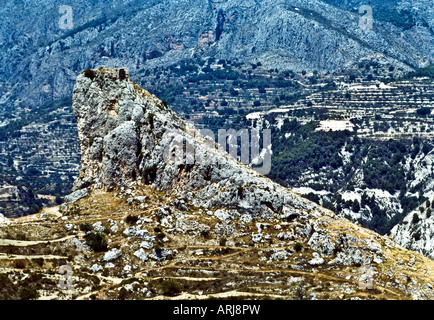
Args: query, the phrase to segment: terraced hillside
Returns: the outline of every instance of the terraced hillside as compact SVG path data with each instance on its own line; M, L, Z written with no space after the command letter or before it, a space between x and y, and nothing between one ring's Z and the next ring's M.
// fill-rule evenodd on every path
M0 227L0 278L2 282L1 297L9 299L36 297L45 299L279 299L432 299L434 266L432 260L399 247L391 239L380 237L373 232L354 225L330 212L327 216L307 221L282 218L266 222L259 218L249 222L239 219L224 221L224 215L231 212L186 206L182 211L170 204L175 200L172 195L155 191L151 188L134 185L120 193L97 192L59 211L59 207L44 210L40 214L12 220L8 227ZM322 245L304 232L309 225L326 230L336 242L335 250L325 256L317 254ZM108 251L96 252L91 249L85 235L102 233L107 240ZM366 254L376 257L369 268L365 264ZM71 266L71 273L59 272L62 265ZM61 286L70 283L73 290ZM143 204L136 200L127 201L129 199L143 199ZM21 289L24 285L29 288L29 292ZM350 247L352 254L345 254Z

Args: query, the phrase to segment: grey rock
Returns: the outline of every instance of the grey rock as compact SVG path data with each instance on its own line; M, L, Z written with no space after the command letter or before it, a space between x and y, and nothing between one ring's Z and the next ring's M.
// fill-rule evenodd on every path
M89 246L84 242L82 242L76 238L73 238L70 243L76 247L78 251L87 251L89 250Z
M113 248L104 254L103 261L111 261L116 259L123 255L122 254L121 250L117 249L118 248Z
M145 197L143 196L139 196L135 197L129 198L127 200L127 203L131 204L131 203L135 202L139 203L143 203L145 201Z
M152 249L154 247L155 237L156 236L149 236L142 239L145 240L141 242L140 247L147 249Z
M304 237L309 237L311 235L312 231L312 227L308 222L303 228L297 227L296 228L297 233Z
M77 124L82 153L82 166L76 185L81 185L85 181L92 181L89 190L121 190L120 194L134 194L137 185L146 184L175 198L173 205L161 208L153 214L155 219L158 215L171 232L199 235L203 225L178 208L184 205L200 208L199 214L209 218L211 212L222 221L215 224L214 230L217 235L224 236L238 235L236 227L252 235L253 242L260 242L264 238L263 227L277 222L286 229L277 235L282 241L291 240L307 241L307 245L322 256L316 256L310 261L312 265L325 264L324 258L337 254L329 263L345 265L370 263L382 257L382 246L374 240L364 242L351 236L340 237L326 226L338 218L331 212L299 196L232 158L226 152L206 144L199 138L197 130L189 127L162 102L128 79L121 80L116 76L118 69L93 70L97 75L93 81L82 74L78 76L74 90L73 108L77 119ZM179 142L191 145L201 160L207 155L209 162L201 161L189 165L189 170L185 170L185 158L177 153ZM154 241L138 224L124 229L124 235L142 239L142 249L151 249ZM164 249L158 252L154 250L148 257L156 261L168 259L174 252ZM252 234L246 225L255 222L260 231ZM99 136L103 140L101 147L91 147ZM274 258L278 259L282 252L277 252Z
M66 196L65 197L65 203L73 203L87 196L88 196L88 188L84 188L84 189L77 190Z
M278 239L281 240L295 240L296 238L296 236L291 232L280 232L277 236Z
M261 233L257 234L252 234L252 241L255 243L257 243L261 241L263 237L263 234L259 234Z
M308 261L309 264L314 266L317 265L321 265L325 263L325 260L322 258L320 256L317 252L314 252L313 255L313 259L312 259Z
M93 272L97 272L102 270L103 268L102 266L97 264L93 264L90 268L91 271Z
M231 236L234 232L235 231L233 226L224 222L220 223L217 223L215 227L215 233L219 235L222 235Z
M154 260L160 261L165 260L169 258L169 256L172 256L173 254L172 250L164 249L163 249L159 251L153 250L152 255L151 253L150 258L152 258Z
M134 252L134 255L142 261L143 261L143 262L148 260L148 257L147 253L142 249L144 248L140 248L140 249Z
M102 227L102 222L100 221L97 222L92 225L92 226L96 232L103 232L105 231L105 227L103 225Z
M333 254L335 247L335 246L332 242L329 235L325 233L323 233L315 232L311 237L308 242L308 244L312 249L313 250L321 253L321 254L329 256Z
M289 258L292 254L287 251L283 249L273 249L273 253L271 254L270 259L272 261L283 261L289 259Z
M6 225L11 223L9 219L4 216L4 215L0 213L0 225Z
M225 210L219 209L215 211L214 214L219 220L226 221L226 222L230 220L231 218L230 214Z
M142 239L147 239L149 235L149 232L146 230L142 230L140 226L133 226L126 228L123 233L126 236L131 236Z

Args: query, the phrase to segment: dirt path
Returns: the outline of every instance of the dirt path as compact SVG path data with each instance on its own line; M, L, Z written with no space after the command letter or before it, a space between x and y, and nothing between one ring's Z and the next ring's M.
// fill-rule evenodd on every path
M4 239L0 239L0 246L15 246L20 247L36 245L41 244L45 244L49 243L66 241L67 240L75 237L75 235L71 235L59 239L49 240L40 240L30 241L20 240Z
M67 259L67 257L66 256L52 255L19 255L11 254L11 255L0 253L0 259L7 259L11 260L24 259L35 259L39 258L48 259Z
M14 223L18 223L22 224L27 222L28 223L32 222L41 221L40 215L42 214L46 214L48 216L60 217L62 215L59 211L60 206L55 206L57 207L51 207L42 209L42 211L36 214L24 216L18 218L10 219L10 222Z
M219 293L202 295L196 294L192 294L184 292L179 295L174 297L162 296L160 295L148 300L195 300L216 299L221 298L225 299L233 297L272 297L278 299L289 299L290 296L279 295L273 294L265 294L249 292L240 291L234 290Z

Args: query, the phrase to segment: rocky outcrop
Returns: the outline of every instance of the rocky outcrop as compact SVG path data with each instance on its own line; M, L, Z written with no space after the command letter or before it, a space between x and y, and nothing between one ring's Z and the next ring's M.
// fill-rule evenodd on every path
M76 194L83 190L119 190L118 197L127 197L126 204L139 206L141 197L134 197L132 189L147 185L177 200L155 212L162 224L181 229L183 221L172 218L175 210L175 216L183 216L188 207L201 208L219 220L214 229L216 234L229 236L235 233L233 221L239 221L242 225L258 221L256 231L250 235L251 243L261 243L271 237L263 232L270 223L292 225L292 233L280 237L304 242L315 254L312 264L326 264L358 265L375 263L379 265L383 261L382 246L373 234L369 238L349 236L339 231L345 225L357 233L358 228L345 219L324 208L299 196L237 161L212 141L208 140L195 129L190 127L172 112L167 105L125 77L121 77L122 69L86 70L78 76L74 90L73 107L76 115L82 155L82 168L75 184ZM150 249L156 239L150 238L147 231L131 227L123 233L146 241L143 247ZM142 252L136 252L138 256L144 258ZM197 222L188 221L198 226Z
M235 160L195 129L190 127L172 112L167 105L135 84L127 76L123 80L119 75L122 69L100 69L86 71L79 75L74 89L73 108L76 116L82 156L80 173L75 185L73 195L84 193L87 187L108 190L116 189L134 182L151 185L158 190L169 190L180 195L180 201L184 200L194 204L205 203L209 207L223 206L237 209L241 213L248 213L257 215L286 212L285 207L298 197L282 187ZM195 191L194 195L188 191Z
M420 253L434 260L434 217L431 211L432 211L431 202L428 201L417 209L411 212L398 224L391 230L391 237L402 246L406 248Z
M10 223L9 219L7 218L2 214L0 214L0 225L6 225Z
M154 74L156 68L172 66L183 60L204 61L209 57L248 64L260 63L268 70L319 71L330 72L344 69L360 61L376 61L407 70L412 66L424 66L433 61L431 46L432 36L431 2L427 0L401 2L397 4L388 3L386 21L381 19L380 0L370 1L374 11L374 29L364 30L359 27L358 2L345 5L338 1L301 1L297 0L261 1L248 0L206 1L129 1L112 0L109 5L103 1L84 2L75 0L68 3L72 12L71 30L58 27L63 14L59 11L60 5L51 0L34 2L7 0L2 2L0 29L0 112L6 116L4 124L24 121L25 131L11 125L13 131L0 147L4 156L16 159L18 171L11 174L16 178L22 176L26 178L33 169L49 172L49 178L42 173L27 183L34 191L63 196L69 190L78 170L78 153L75 124L70 122L71 114L69 100L77 74L87 68L126 66L138 82L147 83L147 74ZM413 23L403 28L387 21L400 21L401 16L396 12L397 8L410 12ZM26 116L29 107L41 107L35 121ZM54 103L56 108L47 108L46 103ZM13 150L9 146L17 144L17 148ZM267 94L270 102L275 98Z

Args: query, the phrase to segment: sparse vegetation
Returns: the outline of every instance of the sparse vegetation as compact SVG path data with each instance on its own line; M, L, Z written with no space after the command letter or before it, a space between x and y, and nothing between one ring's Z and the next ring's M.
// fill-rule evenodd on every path
M134 224L138 221L139 217L138 216L129 214L125 219L125 223L126 222L129 224Z
M179 295L182 291L182 285L178 282L174 280L163 280L163 281L161 284L161 290L163 295L168 296L174 296Z
M108 243L107 236L105 233L99 232L91 232L85 236L86 243L93 251L97 252L106 251L108 248Z
M32 286L21 287L19 290L19 294L20 300L34 300L39 298L40 296L40 295L34 286L30 285Z
M88 232L93 230L93 228L92 224L88 222L84 222L79 225L79 228L81 231Z
M96 75L95 71L94 71L90 69L86 69L85 71L84 69L84 73L85 77L90 78L92 80L94 80L96 76Z

